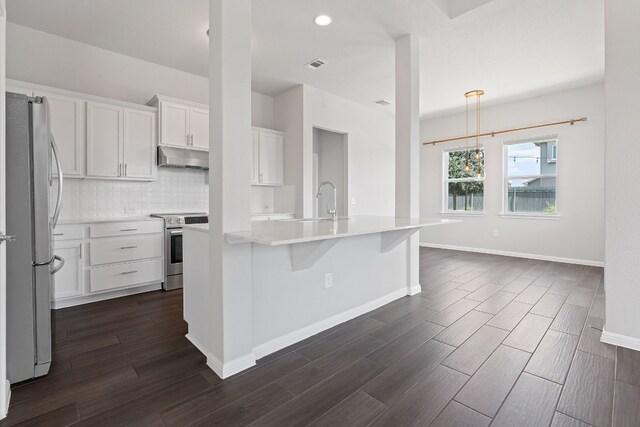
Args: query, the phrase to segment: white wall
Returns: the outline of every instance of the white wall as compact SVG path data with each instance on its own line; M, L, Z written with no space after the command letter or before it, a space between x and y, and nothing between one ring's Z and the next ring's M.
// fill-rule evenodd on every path
M274 105L275 115L275 128L285 133L284 144L284 183L288 186L295 186L296 190L294 209L296 216L300 217L304 217L304 201L302 195L302 191L305 177L303 172L306 168L310 168L312 164L306 165L303 163L305 118L304 105L304 87L300 85L289 90L275 97Z
M423 230L420 241L424 244L453 246L495 251L503 251L537 256L562 258L590 263L603 263L604 256L604 87L601 84L558 93L482 109L482 130L489 131L582 117L587 116L589 122L513 133L484 139L486 164L485 197L485 214L481 216L464 216L462 224ZM558 135L558 211L561 219L516 219L499 217L502 211L503 167L502 142L542 136L551 134ZM464 141L421 147L421 217L438 217L443 208L443 148L464 147ZM465 114L461 113L445 117L422 120L421 135L423 141L465 135ZM498 230L499 237L493 237L493 230Z
M312 146L312 128L316 127L347 134L348 154L348 200L355 196L356 204L349 207L349 215L395 215L395 120L393 116L312 87L305 87L305 115L306 121L305 142L308 141L308 147ZM305 189L304 197L311 205L315 192L310 184ZM308 153L309 160L304 163L312 162L312 148ZM311 184L310 174L305 183ZM309 174L313 170L309 168Z
M605 25L606 69L605 85L606 89L606 254L605 280L606 302L606 325L602 338L608 342L640 350L640 249L640 200L638 196L637 183L640 178L640 134L638 130L638 118L640 114L640 106L634 89L640 85L640 54L638 50L638 18L640 14L640 3L636 1L608 1L606 3L606 21Z
M7 77L13 79L141 104L145 104L156 94L208 104L208 79L181 71L120 54L15 24L9 22L7 30ZM274 124L273 98L253 91L252 96L252 125L273 128Z
M394 215L395 207L395 154L394 117L390 115L309 86L301 85L277 96L275 100L275 114L276 128L285 132L285 184L296 185L296 215L308 217L313 216L313 200L315 193L313 186L313 128L315 127L347 134L348 144L348 199L356 197L356 204L348 206L350 215Z

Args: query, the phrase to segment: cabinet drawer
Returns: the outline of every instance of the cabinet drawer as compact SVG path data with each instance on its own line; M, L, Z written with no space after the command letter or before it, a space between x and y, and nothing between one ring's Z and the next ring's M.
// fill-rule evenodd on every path
M54 232L54 241L71 240L82 240L84 236L84 226L80 225L56 225Z
M163 229L163 223L161 219L157 221L142 221L120 222L114 222L94 224L90 225L90 238L109 237L142 234L161 233Z
M162 238L160 234L155 235L150 235L110 238L90 241L90 266L106 264L132 261L150 258L160 257L162 254Z
M158 282L162 281L163 275L163 267L161 258L152 260L107 266L90 268L90 288L91 292L101 291L131 286L139 285L152 282Z

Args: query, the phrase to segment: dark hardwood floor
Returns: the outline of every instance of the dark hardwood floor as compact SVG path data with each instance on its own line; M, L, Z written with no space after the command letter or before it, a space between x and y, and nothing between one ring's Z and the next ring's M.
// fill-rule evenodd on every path
M50 426L80 425L131 426L302 425L325 426L525 426L639 426L640 414L640 353L599 343L600 330L604 323L604 299L601 268L432 249L421 249L421 294L399 300L261 359L254 368L223 381L206 367L205 359L184 337L186 326L182 319L182 292L149 293L55 311L53 363L49 376L13 387L9 417L1 422L0 426L19 425Z

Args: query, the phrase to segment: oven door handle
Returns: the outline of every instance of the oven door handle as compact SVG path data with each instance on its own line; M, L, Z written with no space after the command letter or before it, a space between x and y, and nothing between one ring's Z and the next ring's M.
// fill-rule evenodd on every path
M172 235L178 235L183 233L184 232L180 229L181 230L169 230L169 234Z

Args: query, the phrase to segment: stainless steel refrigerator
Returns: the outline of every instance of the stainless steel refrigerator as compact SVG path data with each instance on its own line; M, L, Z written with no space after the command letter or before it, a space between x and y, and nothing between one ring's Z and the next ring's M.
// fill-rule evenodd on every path
M51 361L51 308L50 301L54 274L64 265L64 260L53 254L53 230L60 212L63 179L54 139L49 128L49 110L46 98L6 93L6 184L7 232L16 238L7 247L7 371L10 382L14 383L48 374Z

